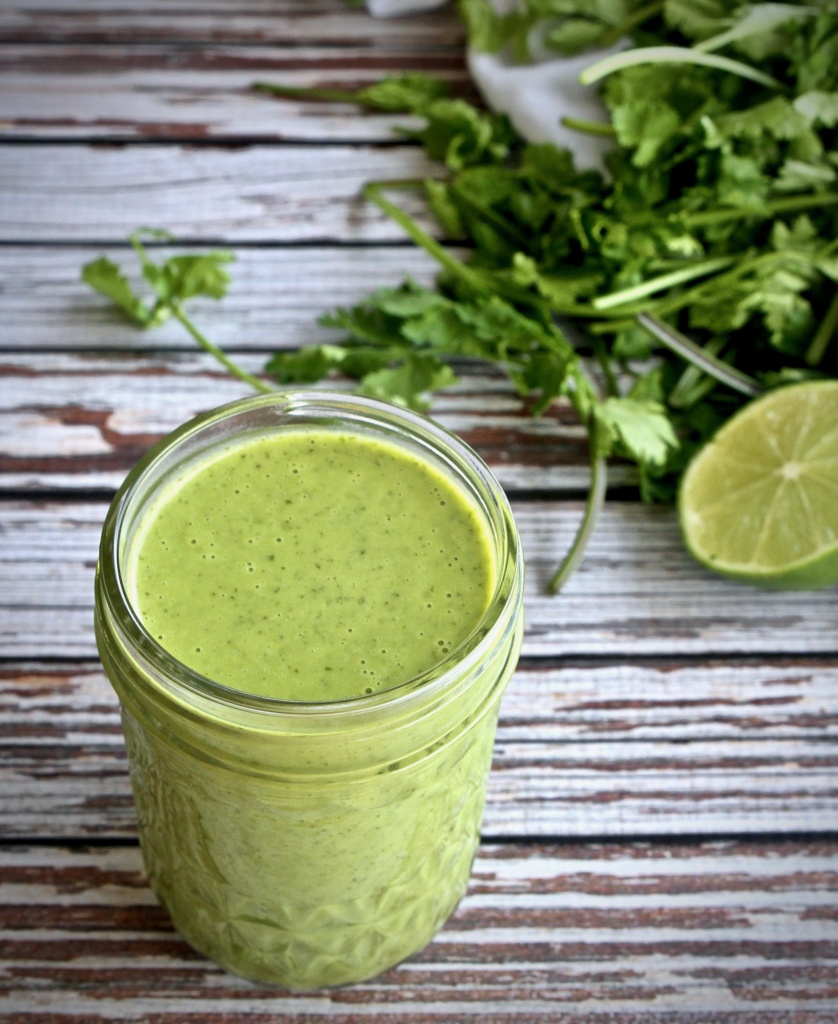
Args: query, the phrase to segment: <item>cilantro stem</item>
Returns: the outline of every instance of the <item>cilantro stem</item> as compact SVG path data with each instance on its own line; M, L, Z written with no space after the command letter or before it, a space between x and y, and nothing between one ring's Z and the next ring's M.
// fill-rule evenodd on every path
M791 20L815 16L819 13L817 7L796 7L789 4L775 3L762 3L754 6L728 30L693 45L695 50L706 52L722 48L732 42L757 34L766 33Z
M616 131L610 123L592 121L569 116L564 116L560 118L560 122L563 126L572 130L592 135L612 138L616 138Z
M620 392L619 382L613 368L612 361L603 344L599 337L595 335L590 335L589 340L594 355L604 375L607 386L608 393L613 396L619 396Z
M763 388L755 379L719 359L673 328L656 317L645 312L637 315L637 322L671 350L715 379L733 389L750 397L754 397L762 393Z
M597 310L605 310L646 296L727 267L736 262L737 256L726 256L711 259L676 270L645 281L637 285L614 292L594 299L591 305Z
M265 382L257 378L241 368L220 349L205 337L192 322L179 303L173 302L171 306L172 315L177 319L193 338L207 353L211 355L235 377L261 393L272 393L275 389Z
M838 327L838 290L836 290L829 307L817 330L810 346L805 355L805 360L809 366L818 366L824 357L826 350Z
M664 10L665 6L664 0L651 0L653 1L640 8L613 28L601 38L599 46L605 48L615 44L639 25Z
M778 214L813 208L819 209L824 207L838 204L838 193L821 193L814 195L806 195L787 197L768 202L761 210L745 211L738 209L721 209L701 211L683 216L674 215L682 225L689 227L698 227L717 224L732 220L762 219L767 220ZM659 219L661 214L651 213L635 223L646 223Z
M368 185L379 185L394 190L402 190L419 189L425 186L427 178L406 178L404 179L387 179L375 182L369 182ZM433 179L432 180L437 181L440 179Z
M444 267L463 282L480 294L488 294L489 290L481 278L455 257L419 226L417 222L399 207L388 200L383 194L383 188L388 183L370 182L364 186L363 195L377 206L401 227L412 240L431 255Z
M683 372L670 391L667 401L670 407L676 409L689 409L699 401L714 388L717 382L715 378L708 376L699 366L691 362L684 368ZM724 346L724 338L720 336L713 336L703 346L704 353L717 356Z
M523 251L527 250L532 240L525 232L519 230L511 223L510 219L499 214L490 208L481 205L475 202L469 194L458 187L456 182L450 187L463 206L468 208L474 215L490 225L500 234L506 238Z
M591 418L587 425L591 471L591 480L582 519L571 546L558 568L548 583L548 592L552 594L558 593L582 561L589 542L595 530L604 501L607 484L607 471L605 459L599 455L598 430L595 420Z
M327 102L338 102L364 105L363 99L359 98L355 91L315 87L301 87L257 81L250 86L254 90L286 98L297 98L307 100Z
M615 311L619 319L601 321L590 326L589 330L595 334L615 333L633 327L635 322L634 316L641 313L653 312L658 315L667 315L678 311L691 303L698 301L707 291L713 289L718 290L720 286L732 286L743 276L764 265L788 259L790 254L779 251L773 251L753 256L745 254L733 268L678 294L670 296L648 303L637 303ZM608 312L604 311L601 316L608 316Z
M508 219L477 203L466 193L459 189L455 180L451 185L452 190L463 205L467 207L476 216L490 224L500 233L511 240L522 249L526 248L531 240L524 232L517 231ZM408 178L404 179L390 179L367 183L364 194L369 195L368 190L374 187L386 188L392 190L410 190L425 187L428 182L439 183L440 179L430 178Z
M778 91L785 91L781 82L746 63L709 53L705 53L685 47L673 46L640 47L603 58L586 68L579 76L580 83L587 86L617 71L639 65L674 63L679 64L696 64L735 74Z

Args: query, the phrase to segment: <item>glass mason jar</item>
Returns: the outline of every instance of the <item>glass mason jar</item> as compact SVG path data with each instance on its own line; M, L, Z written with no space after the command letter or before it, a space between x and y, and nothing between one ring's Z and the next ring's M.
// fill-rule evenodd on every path
M297 989L337 985L373 976L423 947L452 912L465 891L477 846L500 697L517 663L522 633L523 564L518 535L506 497L485 465L462 441L419 415L373 400L305 390L254 397L209 412L180 427L148 453L127 477L105 519L96 579L96 632L102 663L119 697L144 861L152 887L182 936L196 949L244 977ZM155 497L186 468L234 440L300 426L386 440L428 462L457 486L488 529L496 583L487 611L474 632L431 670L382 692L327 703L292 701L252 695L208 679L170 656L148 632L129 600L124 569L131 541Z

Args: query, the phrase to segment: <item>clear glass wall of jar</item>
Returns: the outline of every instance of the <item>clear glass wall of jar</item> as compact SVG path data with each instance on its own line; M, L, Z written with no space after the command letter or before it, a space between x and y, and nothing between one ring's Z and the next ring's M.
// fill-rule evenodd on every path
M224 406L182 426L140 461L114 499L104 526L96 582L96 630L102 662L120 700L142 850L151 885L185 940L220 964L251 979L297 989L338 985L371 977L423 947L453 911L466 888L477 846L499 702L517 662L522 632L523 561L517 532L506 497L486 467L464 443L423 417L373 400L310 391L261 396ZM307 426L385 439L426 460L455 483L479 514L491 539L496 584L486 615L469 637L430 671L383 692L326 704L252 696L207 679L171 657L148 632L127 597L123 569L132 535L157 494L178 473L240 435Z

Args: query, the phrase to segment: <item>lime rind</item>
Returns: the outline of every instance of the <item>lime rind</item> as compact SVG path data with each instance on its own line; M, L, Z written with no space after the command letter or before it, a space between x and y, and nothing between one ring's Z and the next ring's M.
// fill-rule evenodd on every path
M754 400L732 417L694 457L682 479L678 502L682 534L688 551L704 566L727 577L770 589L820 589L838 582L838 380L789 385Z

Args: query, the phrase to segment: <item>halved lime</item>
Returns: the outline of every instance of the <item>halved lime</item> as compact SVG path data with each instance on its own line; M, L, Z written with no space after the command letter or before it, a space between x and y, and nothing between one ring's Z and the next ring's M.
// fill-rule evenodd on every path
M691 461L681 482L678 503L680 523L686 547L700 563L717 572L759 586L780 589L816 589L838 582L838 379L783 386L751 402L725 423Z

